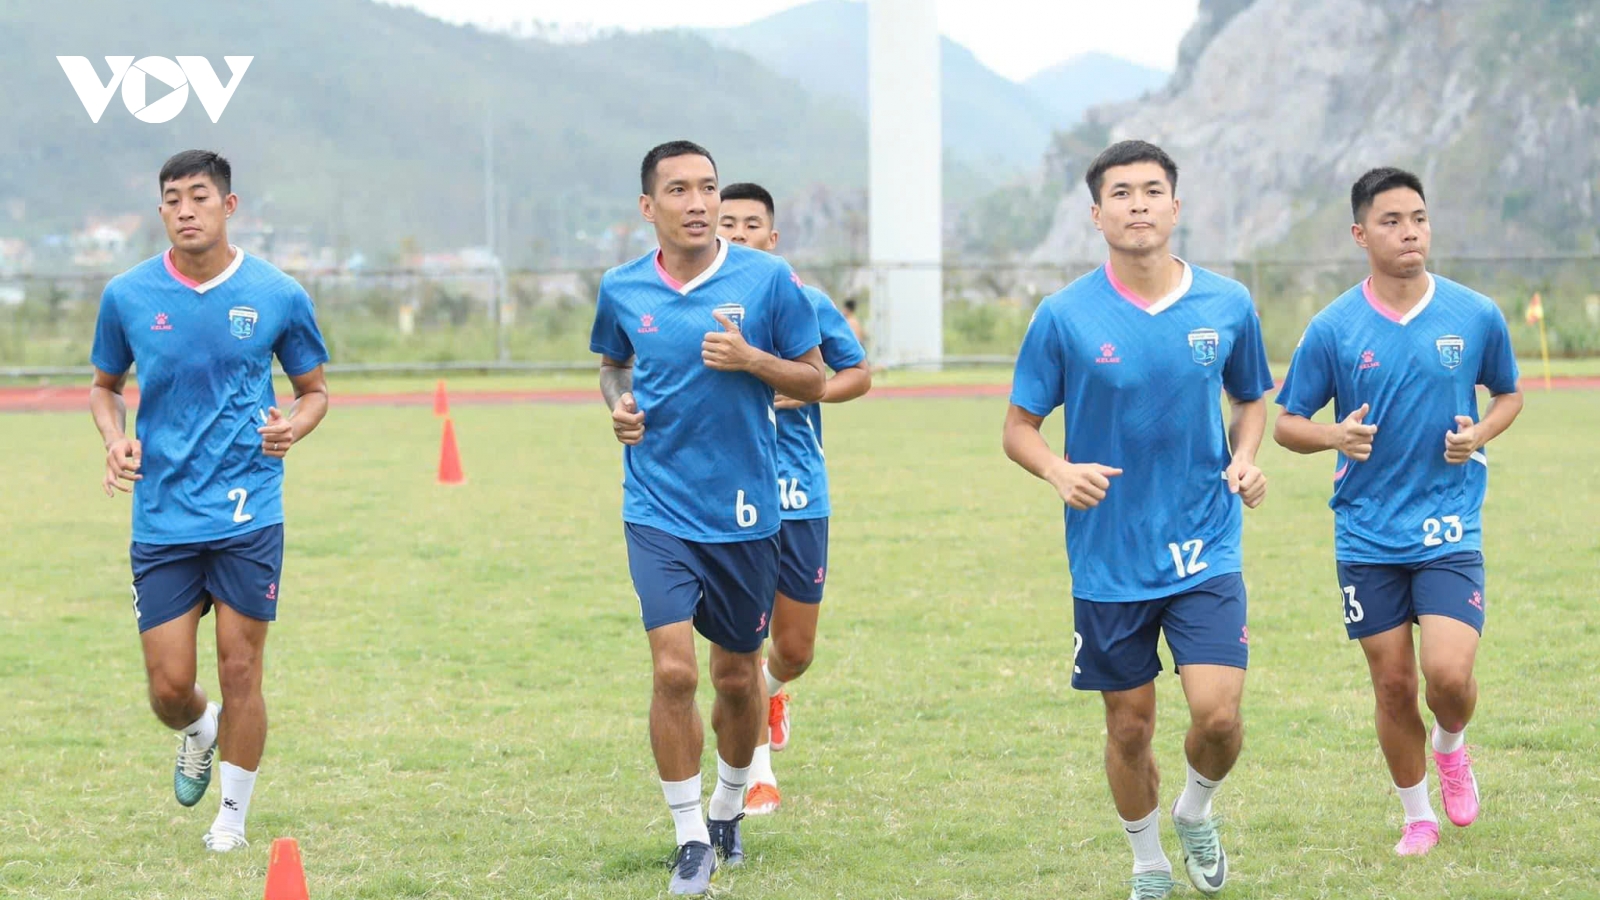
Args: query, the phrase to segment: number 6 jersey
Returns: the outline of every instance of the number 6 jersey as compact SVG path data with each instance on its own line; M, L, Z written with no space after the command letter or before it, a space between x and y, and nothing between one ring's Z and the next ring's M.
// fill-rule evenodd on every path
M1333 399L1338 422L1365 403L1371 407L1363 421L1378 426L1370 459L1357 463L1337 454L1330 507L1335 511L1335 557L1342 562L1381 564L1416 563L1455 552L1481 550L1481 508L1487 485L1488 455L1481 449L1462 465L1445 461L1445 433L1456 430L1456 415L1479 419L1476 386L1483 383L1495 395L1517 390L1518 371L1505 318L1490 299L1450 280L1431 275L1424 297L1402 317L1375 299L1369 279L1350 289L1311 319L1276 400L1287 412L1309 418Z
M660 264L657 250L607 272L601 281L590 350L617 361L634 360L632 391L644 418L645 435L639 445L623 447L623 521L657 528L682 540L703 543L729 543L771 537L781 526L776 461L776 421L773 389L750 373L711 370L701 358L705 334L725 330L713 315L718 311L737 324L749 345L785 359L796 359L820 344L817 317L797 278L783 258L719 240L719 254L709 268L686 285L675 282Z

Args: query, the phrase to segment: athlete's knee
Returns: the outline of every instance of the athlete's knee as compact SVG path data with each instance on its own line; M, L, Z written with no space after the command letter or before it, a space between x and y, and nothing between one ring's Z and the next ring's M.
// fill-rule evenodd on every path
M1443 666L1425 673L1427 688L1429 694L1451 698L1463 698L1469 694L1473 686L1473 678L1470 668L1456 666Z
M719 696L734 700L746 700L758 696L760 688L760 674L759 667L753 657L740 656L726 659L719 664L713 666L712 676L714 689Z
M167 718L180 713L187 707L194 695L195 686L192 680L165 676L159 673L151 672L148 689L151 708L158 717Z
M218 673L219 685L226 705L229 698L244 698L260 691L262 675L262 656L258 649L247 645L219 649Z
M1397 670L1374 673L1373 684L1377 705L1382 709L1388 711L1402 711L1408 708L1415 710L1417 701L1418 683L1415 671L1408 666Z
M1136 757L1144 753L1153 739L1155 727L1154 711L1132 706L1122 706L1108 709L1106 719L1108 748L1119 756L1127 758Z
M655 693L661 696L678 699L688 698L692 701L698 685L698 668L692 658L686 660L675 657L663 657L655 661L653 673L653 684Z
M815 648L815 635L791 633L773 635L771 646L771 654L779 660L785 668L792 672L791 678L805 671L813 661Z
M1230 742L1242 732L1242 715L1237 707L1223 706L1201 711L1194 715L1192 721L1200 739L1206 742L1219 744Z

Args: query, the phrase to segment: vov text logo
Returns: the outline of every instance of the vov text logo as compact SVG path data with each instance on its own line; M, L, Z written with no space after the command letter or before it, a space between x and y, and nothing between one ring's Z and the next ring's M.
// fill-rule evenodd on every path
M191 87L213 123L218 121L252 61L254 56L224 56L230 72L230 81L224 86L209 61L203 56L177 56L176 61L163 57L106 56L105 60L110 70L110 81L102 83L89 58L81 56L57 56L59 62L93 122L98 123L113 95L120 88L124 105L140 121L155 124L170 121L182 111L188 101ZM160 93L164 87L167 93L152 100L151 95Z

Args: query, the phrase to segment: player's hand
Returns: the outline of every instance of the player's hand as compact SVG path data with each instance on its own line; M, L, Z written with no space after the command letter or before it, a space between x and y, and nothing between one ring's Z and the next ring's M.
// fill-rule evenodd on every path
M138 471L142 461L142 445L138 440L124 436L107 445L106 471L103 481L103 489L108 497L114 497L116 490L131 494L132 486L122 484L124 480L131 482L142 480L142 476Z
M1110 478L1121 475L1123 470L1095 463L1075 464L1063 462L1056 468L1049 479L1065 504L1080 511L1093 508L1105 497L1110 485Z
M702 347L702 358L705 365L715 370L731 372L747 370L757 351L746 342L738 325L721 313L713 311L713 316L726 330L709 332L704 336Z
M1469 416L1455 416L1456 430L1445 434L1445 458L1448 463L1458 465L1466 462L1479 447L1477 439L1476 424Z
M1267 478L1255 463L1236 459L1225 470L1229 491L1240 496L1245 506L1253 509L1260 505L1265 497L1267 489Z
M644 414L639 411L633 394L628 392L621 395L612 412L613 428L617 440L624 445L636 445L640 443L644 434Z
M1356 461L1366 461L1371 455L1374 436L1379 428L1375 425L1364 424L1362 420L1370 410L1369 404L1363 403L1362 406L1352 412L1342 421L1336 425L1335 449L1349 459Z
M256 430L262 437L262 450L266 456L283 459L296 440L291 420L284 417L276 407L271 407L268 412L266 424Z
M799 409L809 405L780 394L775 394L774 408L778 410L790 410Z

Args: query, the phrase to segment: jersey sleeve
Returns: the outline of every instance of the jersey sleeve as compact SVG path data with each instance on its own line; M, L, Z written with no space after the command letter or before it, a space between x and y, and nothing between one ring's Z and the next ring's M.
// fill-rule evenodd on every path
M1519 372L1507 323L1502 313L1495 307L1486 312L1485 345L1476 382L1487 387L1493 395L1512 393L1518 389Z
M590 347L593 352L619 362L625 362L634 356L634 350L626 332L619 319L614 289L607 279L603 278L598 293L595 319L592 325Z
M773 287L772 337L774 350L779 357L790 360L797 359L821 343L817 312L810 299L806 295L798 278L786 264L779 273L774 276Z
M294 377L307 373L330 360L324 339L316 322L314 302L303 288L297 284L289 301L288 320L275 345L274 351L286 375Z
M133 353L120 317L113 286L109 283L103 291L98 313L90 361L95 368L112 375L121 375L130 368L134 360Z
M866 353L844 316L826 295L819 291L815 295L815 303L821 340L820 345L825 364L836 372L856 366L865 361Z
M1060 332L1050 307L1042 304L1037 310L1026 332L1015 363L1010 403L1036 416L1047 416L1064 402L1064 377L1065 355Z
M1223 383L1228 395L1237 400L1247 402L1258 400L1274 386L1262 333L1259 317L1252 303L1246 298L1247 311L1223 372Z
M1289 413L1309 418L1324 407L1333 399L1335 391L1334 376L1335 369L1333 348L1325 331L1314 319L1306 330L1292 358L1290 366L1277 396L1277 403Z

